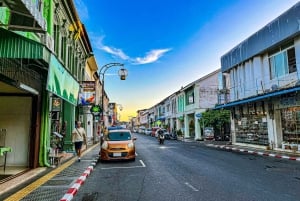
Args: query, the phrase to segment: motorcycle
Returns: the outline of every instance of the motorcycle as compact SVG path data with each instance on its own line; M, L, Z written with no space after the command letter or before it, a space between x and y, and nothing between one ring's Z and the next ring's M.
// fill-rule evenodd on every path
M177 140L177 134L174 132L173 131L170 135L170 139L175 140Z
M163 134L161 134L158 136L159 144L164 144L164 140L165 138Z

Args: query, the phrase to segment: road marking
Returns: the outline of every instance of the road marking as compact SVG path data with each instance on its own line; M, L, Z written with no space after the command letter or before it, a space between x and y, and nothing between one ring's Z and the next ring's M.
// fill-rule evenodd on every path
M125 169L140 168L145 168L146 166L142 160L139 160L139 161L141 164L141 166L129 166L125 167L123 166L119 167L121 166L115 167L100 168L103 170L112 169Z
M147 167L146 166L142 160L139 160L143 167Z
M192 190L196 192L199 191L199 190L187 182L185 182L185 185L192 189Z

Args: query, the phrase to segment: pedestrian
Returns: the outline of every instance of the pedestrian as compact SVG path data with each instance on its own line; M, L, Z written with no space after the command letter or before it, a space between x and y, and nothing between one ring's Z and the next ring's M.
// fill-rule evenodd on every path
M81 126L81 122L79 121L77 121L76 126L73 130L72 133L72 142L73 142L75 146L75 150L78 158L78 162L80 162L81 158L81 152L83 141L86 145L86 132L84 128L82 127Z

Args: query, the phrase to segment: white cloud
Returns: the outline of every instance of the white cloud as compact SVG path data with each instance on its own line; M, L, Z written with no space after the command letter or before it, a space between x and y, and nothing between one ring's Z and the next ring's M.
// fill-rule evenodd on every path
M145 57L141 58L142 57L138 57L134 59L132 59L135 65L136 64L145 64L152 63L156 61L161 57L167 52L171 50L170 48L166 49L160 49L152 50L147 53Z
M120 58L124 60L128 60L130 58L120 49L119 49L112 47L106 46L102 46L102 48L101 49L108 53L109 53Z
M170 48L162 49L157 49L149 51L144 57L131 58L122 51L124 50L117 48L109 46L107 46L103 44L103 40L105 36L100 36L102 37L93 37L93 39L95 47L96 48L110 54L119 58L130 62L133 64L138 65L143 64L147 64L155 62L166 53L171 50Z

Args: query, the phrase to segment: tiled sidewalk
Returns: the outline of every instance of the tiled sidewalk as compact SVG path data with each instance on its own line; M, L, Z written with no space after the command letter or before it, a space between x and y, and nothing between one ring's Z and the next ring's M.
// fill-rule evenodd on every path
M206 146L216 148L225 150L230 151L241 152L250 154L257 155L272 157L290 160L299 161L300 161L300 153L298 152L293 152L277 150L265 150L260 148L248 147L249 146L232 145L227 142L221 143L223 142L216 142L212 141L210 142L205 142L205 144Z

